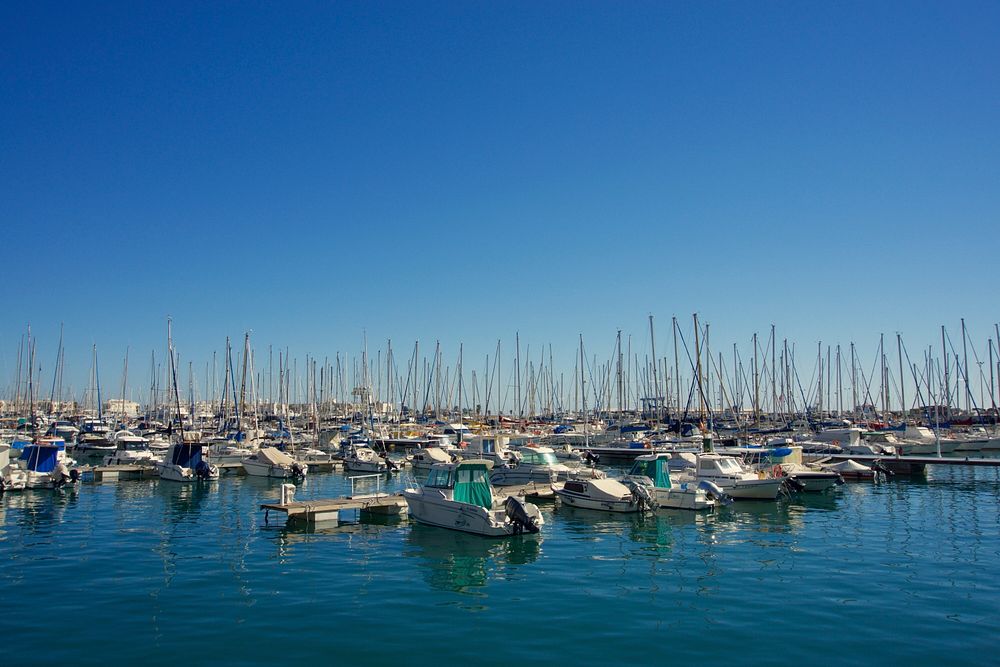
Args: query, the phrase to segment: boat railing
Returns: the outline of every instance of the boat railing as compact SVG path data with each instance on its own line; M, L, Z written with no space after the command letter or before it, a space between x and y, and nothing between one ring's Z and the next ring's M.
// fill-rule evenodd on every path
M376 485L375 496L380 496L382 491L381 487L381 483L383 475L379 474L370 474L366 475L349 476L348 478L351 484L351 496L356 497L357 480L368 480L375 479ZM365 482L362 486L367 486L369 482Z

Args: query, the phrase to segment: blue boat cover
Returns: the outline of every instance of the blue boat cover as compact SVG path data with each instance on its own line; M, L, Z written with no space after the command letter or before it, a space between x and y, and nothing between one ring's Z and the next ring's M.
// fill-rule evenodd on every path
M24 449L20 458L26 461L28 470L40 473L47 473L53 471L57 464L58 448L54 446L42 445L28 445Z

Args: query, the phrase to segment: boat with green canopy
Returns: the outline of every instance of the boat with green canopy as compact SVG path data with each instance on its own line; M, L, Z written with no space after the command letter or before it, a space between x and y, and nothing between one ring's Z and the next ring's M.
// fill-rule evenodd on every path
M441 463L433 465L426 481L420 488L405 489L402 493L408 504L410 516L420 523L492 537L502 537L524 533L537 533L544 522L537 506L510 495L503 500L498 499L489 479L492 462L482 459L473 459L454 463Z

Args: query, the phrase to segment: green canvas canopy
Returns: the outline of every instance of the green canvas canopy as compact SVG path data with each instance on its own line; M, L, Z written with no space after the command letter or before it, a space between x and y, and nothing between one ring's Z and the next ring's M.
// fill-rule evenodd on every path
M489 466L479 463L460 464L456 471L456 478L453 495L455 501L476 505L490 510L493 504L492 491L489 482Z

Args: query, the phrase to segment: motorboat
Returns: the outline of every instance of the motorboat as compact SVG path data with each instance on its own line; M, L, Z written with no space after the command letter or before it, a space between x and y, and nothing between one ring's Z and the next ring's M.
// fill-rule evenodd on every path
M9 444L0 444L0 496L5 491L26 489L27 481L27 473L14 463L10 462L10 454L12 450ZM18 454L22 450L16 450Z
M296 461L282 451L272 447L263 447L254 454L240 461L247 474L253 476L277 478L290 478L305 477L308 471L308 465Z
M163 461L157 464L160 479L182 482L190 482L198 480L215 480L219 478L220 472L218 467L205 461L203 457L202 447L200 443L181 442L171 444Z
M550 485L556 482L578 479L598 479L607 477L605 473L595 468L583 468L573 469L559 462L551 448L545 447L524 447L519 450L522 459L515 464L494 467L490 476L491 483L496 486L522 485L532 483L541 483Z
M436 463L448 463L452 462L452 456L438 447L416 448L411 455L410 462L414 470L430 470Z
M116 444L116 450L104 457L103 465L155 465L159 463L161 458L151 451L148 440L133 433L120 431L113 436Z
M780 492L784 483L784 479L769 476L765 471L753 472L745 468L736 457L712 453L696 454L694 468L684 468L678 481L691 482L709 481L714 483L733 499L756 499L775 500Z
M410 516L420 523L491 537L503 537L525 533L538 533L545 520L536 506L511 496L499 501L490 482L492 462L484 459L471 459L454 463L437 463L431 469L426 482L418 488L405 489L402 493L408 504Z
M28 444L23 448L18 465L25 474L23 489L47 489L58 488L69 482L75 482L79 480L79 471L70 469L65 462L59 459L59 447L53 443L39 443Z
M359 444L349 444L343 456L344 466L346 470L358 472L377 473L390 473L398 469L398 465L386 456L381 456L368 446Z
M571 480L551 484L551 488L562 502L568 506L585 509L623 513L632 513L655 509L655 502L646 487L629 487L614 479L605 478L601 479Z
M111 443L109 439L110 433L110 428L102 419L85 419L82 423L76 441L75 449L87 453L108 453L115 450L115 445Z
M650 492L657 508L697 510L711 509L718 503L728 504L732 500L716 483L705 480L696 483L686 482L674 484L670 474L669 465L670 453L655 453L637 457L623 482L630 487L643 487Z
M871 480L875 479L877 473L874 468L857 462L852 459L848 459L840 462L822 464L822 468L835 472L841 476L844 480Z
M823 492L837 485L843 484L844 480L838 472L818 466L799 463L783 463L774 465L772 472L775 477L785 476L793 483L789 485L793 489L808 492Z

